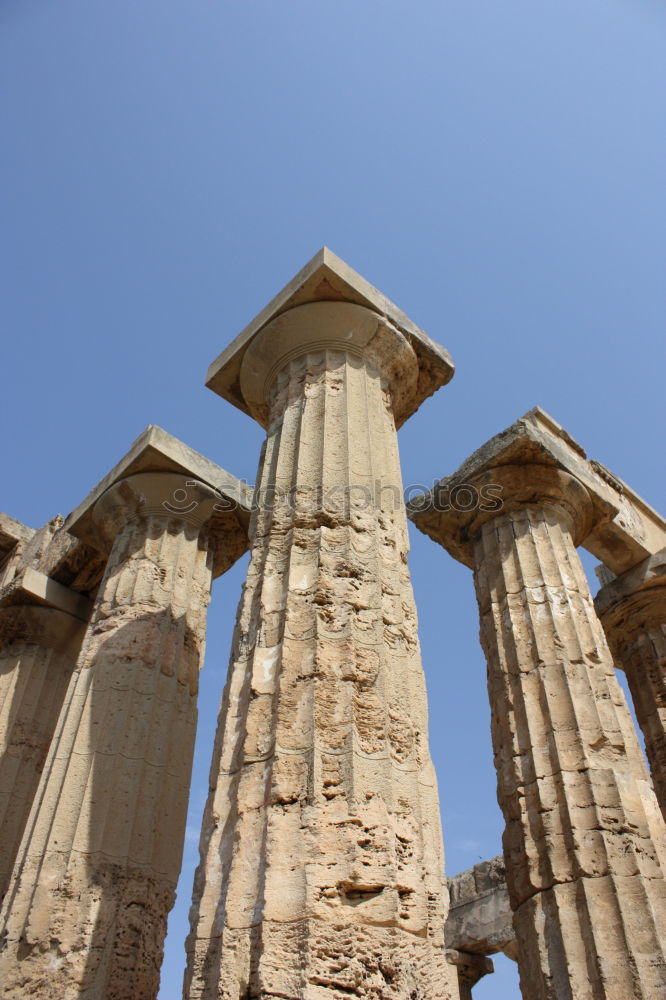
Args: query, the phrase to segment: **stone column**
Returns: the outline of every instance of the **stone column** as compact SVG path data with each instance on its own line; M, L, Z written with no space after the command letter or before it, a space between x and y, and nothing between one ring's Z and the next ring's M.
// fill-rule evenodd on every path
M479 954L469 953L453 949L447 949L447 958L450 964L456 968L458 978L459 1000L473 1000L473 988L483 976L494 973L494 965L491 959Z
M617 664L625 671L637 718L642 730L655 789L663 814L666 819L666 549L648 559L603 587L594 600Z
M19 855L16 878L3 907L4 950L0 959L0 995L16 999L30 996L61 1000L155 1000L167 917L173 902L181 862L196 721L196 699L213 560L208 523L215 505L214 490L183 475L150 472L133 475L112 485L94 505L93 518L111 547L108 562ZM186 496L190 502L179 512L163 504Z
M475 484L480 492L491 483L501 487L501 509L473 518L467 529L473 544L474 575L481 622L481 639L486 655L499 800L505 817L504 852L518 944L522 996L528 1000L651 1000L666 995L666 901L664 828L625 701L615 676L613 663L575 546L590 531L592 507L587 490L570 474L540 464L489 469Z
M6 892L17 852L82 640L85 624L63 611L39 605L20 605L0 608L0 902Z
M392 324L369 309L349 303L313 302L290 309L268 323L249 344L239 371L244 405L269 430L258 473L255 515L251 529L251 561L241 603L214 751L192 912L185 994L191 1000L270 998L322 1000L336 996L438 1000L457 996L456 972L447 964L443 936L447 905L436 781L428 749L426 699L407 558L408 544L395 427L418 397L419 364L412 344Z

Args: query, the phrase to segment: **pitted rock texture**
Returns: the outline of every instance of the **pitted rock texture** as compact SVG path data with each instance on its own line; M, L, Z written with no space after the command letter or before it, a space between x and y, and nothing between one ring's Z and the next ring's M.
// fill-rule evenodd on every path
M354 353L332 349L311 352L289 362L277 378L272 397L268 435L260 466L249 572L241 601L214 752L191 919L185 991L188 1000L244 1000L273 997L294 1000L441 1000L457 996L456 973L446 962L443 935L447 904L436 782L427 744L427 707L407 560L408 542L390 390L373 367Z
M33 996L47 1000L154 1000L158 990L163 941L181 862L196 721L196 696L210 590L212 553L206 528L154 511L145 517L126 507L121 482L114 499L116 537L44 771L12 883L2 913L4 947L0 956L0 995L15 1000Z
M83 635L84 624L56 609L36 606L16 606L0 609L0 902L6 893L14 863L67 690Z
M572 538L572 526L567 511L555 505L531 505L495 517L483 525L474 551L475 580L481 619L481 639L486 653L499 798L506 822L504 841L508 888L514 913L522 994L528 1000L649 1000L666 996L666 913L664 828L624 697L614 675L613 663Z

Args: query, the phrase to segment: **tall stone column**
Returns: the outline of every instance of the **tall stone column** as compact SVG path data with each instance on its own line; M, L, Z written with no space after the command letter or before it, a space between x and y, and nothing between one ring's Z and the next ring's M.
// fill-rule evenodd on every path
M625 671L637 718L642 730L655 789L663 814L666 819L666 549L648 559L603 587L594 600L617 664Z
M514 917L522 993L525 1000L649 1000L666 995L666 934L665 831L633 726L576 549L594 525L594 505L591 495L578 479L553 464L487 465L488 444L465 463L460 472L441 484L458 505L430 521L428 532L473 566L481 626L481 641L486 654L498 796L505 820L504 847L508 886Z
M212 488L180 474L150 472L132 475L111 485L92 506L93 526L108 539L110 555L22 845L15 878L3 908L4 947L0 961L1 995L17 1000L29 996L61 1000L154 1000L158 987L163 940L180 868L196 722L196 698L213 564L212 538L208 526L217 499ZM191 502L180 511L173 508L184 496Z
M283 997L292 1000L323 1000L335 997L436 1000L457 996L456 971L447 964L443 936L447 905L436 781L428 750L426 700L407 559L408 546L395 427L418 403L420 365L413 344L396 326L370 308L348 302L309 301L272 318L245 346L238 381L244 405L269 431L259 469L249 571L241 603L211 769L211 788L203 824L200 865L195 882L184 996L194 1000ZM239 341L222 358L232 368Z
M475 582L481 618L481 639L487 658L498 788L506 823L504 848L517 937L521 985L525 997L618 1000L666 995L666 901L664 828L658 817L644 762L574 543L586 535L592 506L584 488L566 473L529 467L508 467L491 475L504 485L503 502L511 508L482 525L474 546Z
M75 617L55 608L28 604L0 608L0 902L6 892L16 856L82 640L85 624Z

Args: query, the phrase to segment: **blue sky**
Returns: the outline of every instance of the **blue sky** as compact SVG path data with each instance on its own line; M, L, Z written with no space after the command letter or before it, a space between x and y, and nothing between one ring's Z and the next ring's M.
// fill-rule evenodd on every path
M0 175L3 390L3 510L33 526L73 508L147 424L155 422L237 475L253 482L262 432L251 420L202 387L207 364L324 242L375 284L452 353L458 373L399 433L405 483L429 484L456 468L469 453L536 403L548 410L596 457L659 508L664 497L664 269L666 254L666 66L663 55L666 9L658 0L142 0L4 0L0 6ZM412 533L412 566L430 700L433 755L438 769L449 874L499 852L501 829L491 757L485 677L470 573L422 536ZM201 719L185 865L171 927L159 1000L179 1000L187 910L216 709L225 675L231 626L246 561L216 583L201 698ZM512 964L503 961L475 990L477 1000L516 1000L518 993Z

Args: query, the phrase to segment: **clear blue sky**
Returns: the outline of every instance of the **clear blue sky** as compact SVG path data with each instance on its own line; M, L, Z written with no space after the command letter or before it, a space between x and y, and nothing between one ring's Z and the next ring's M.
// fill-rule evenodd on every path
M89 0L2 0L0 7L0 155L3 471L2 509L33 526L74 507L148 423L157 423L239 476L253 482L262 432L251 420L202 387L207 364L323 243L328 244L450 350L459 370L452 383L424 405L399 434L405 482L428 484L453 470L473 449L537 403L553 414L588 450L658 507L664 499L664 267L666 263L666 64L663 59L666 13L662 0ZM501 827L490 748L485 676L470 573L425 538L413 532L412 565L430 699L433 756L438 770L449 874L499 852ZM185 865L171 927L160 1000L178 1000L198 824L243 563L216 583L201 698L201 719ZM516 1000L516 975L507 960L475 989L476 1000Z

